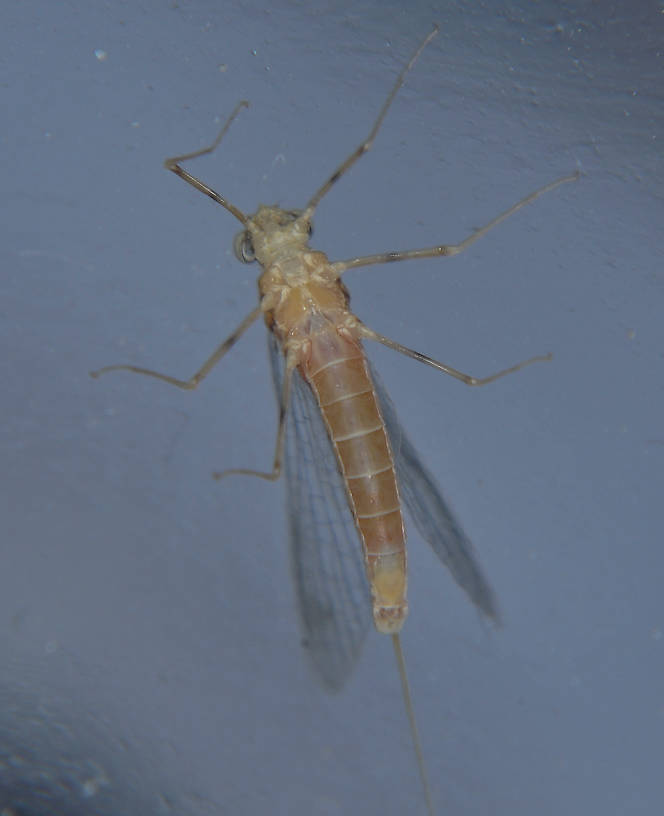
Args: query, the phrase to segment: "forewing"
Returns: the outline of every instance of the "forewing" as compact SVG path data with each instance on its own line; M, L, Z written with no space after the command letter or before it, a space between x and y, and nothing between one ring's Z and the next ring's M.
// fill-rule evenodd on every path
M317 674L329 690L339 690L349 675L360 652L371 616L370 598L360 541L350 509L343 481L314 393L296 369L293 374L286 425L284 466L287 494L287 511L290 537L291 563L305 647ZM270 352L275 386L280 396L284 373L284 358L276 339L270 335Z
M499 624L500 614L494 593L475 557L473 546L443 497L431 473L422 463L417 452L399 422L392 402L373 370L372 371L381 409L393 450L401 497L417 529L451 573L454 579L483 614Z

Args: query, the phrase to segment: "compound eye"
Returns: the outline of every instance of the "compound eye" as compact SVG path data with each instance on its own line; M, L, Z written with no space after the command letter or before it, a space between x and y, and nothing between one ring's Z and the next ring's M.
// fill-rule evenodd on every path
M234 239L233 246L236 257L243 263L250 263L256 260L255 252L251 238L248 232L244 231L237 234Z
M308 222L307 224L307 228L309 237L311 237L312 236L314 231L314 227L312 222Z

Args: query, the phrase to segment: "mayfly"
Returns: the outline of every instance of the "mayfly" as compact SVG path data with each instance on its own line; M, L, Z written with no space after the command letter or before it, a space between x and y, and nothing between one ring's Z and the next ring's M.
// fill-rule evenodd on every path
M532 193L457 244L382 253L333 262L309 246L314 211L333 185L370 149L388 111L417 58L439 30L435 25L399 74L367 138L338 167L301 210L262 205L250 216L182 167L183 162L214 152L246 101L238 103L211 146L165 160L165 167L230 212L243 226L233 245L239 261L260 264L259 303L188 381L133 365L110 365L91 373L93 377L118 369L150 376L184 389L194 389L261 315L270 331L271 358L279 405L278 426L272 471L264 472L236 468L215 475L245 474L275 481L285 468L293 572L306 647L321 681L331 690L342 687L360 651L371 609L376 630L392 636L409 723L429 814L433 811L400 642L400 633L408 612L403 501L418 529L478 609L491 620L500 619L495 597L473 554L473 548L399 424L391 403L378 383L365 356L363 340L373 340L435 368L471 386L484 385L535 362L550 359L550 355L533 357L482 379L473 377L406 347L370 329L349 310L349 295L340 278L345 271L370 265L459 254L495 226L543 194L578 178L578 172L557 180Z

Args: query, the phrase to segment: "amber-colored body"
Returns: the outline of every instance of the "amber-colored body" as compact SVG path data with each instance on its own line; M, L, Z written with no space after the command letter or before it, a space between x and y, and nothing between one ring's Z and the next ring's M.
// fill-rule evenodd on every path
M393 456L361 341L361 325L348 309L349 296L324 253L302 248L296 232L292 242L283 242L277 259L268 265L259 281L266 322L278 337L290 367L297 367L315 394L344 478L350 505L363 548L365 565L372 597L374 622L380 633L400 632L407 614L405 533ZM264 207L251 219L263 224L278 215L274 208Z

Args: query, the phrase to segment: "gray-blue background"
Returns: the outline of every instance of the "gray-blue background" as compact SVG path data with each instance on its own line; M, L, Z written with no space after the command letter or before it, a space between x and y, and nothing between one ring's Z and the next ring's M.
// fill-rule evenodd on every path
M255 327L193 395L129 374L92 382L89 369L125 360L188 377L255 303L255 268L239 266L231 254L235 220L162 169L163 157L204 145L239 98L251 100L216 156L196 162L194 171L247 212L261 202L298 207L366 134L396 74L435 19L442 30L411 74L372 151L318 208L315 245L335 258L456 240L538 186L579 166L587 175L518 214L459 258L357 270L346 276L356 312L376 330L479 376L533 354L554 351L555 360L476 391L383 349L370 350L405 423L472 537L501 601L506 628L489 633L415 533L411 537L411 615L403 636L433 791L440 813L545 816L659 812L664 738L663 484L662 81L664 15L658 2L562 3L235 2L74 2L10 4L3 13L1 311L0 806L33 813L336 814L416 813L423 808L390 642L371 632L359 669L341 695L329 698L316 685L301 650L288 569L282 487L239 479L216 484L208 474L225 466L266 467L272 454L275 418L262 326Z

